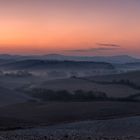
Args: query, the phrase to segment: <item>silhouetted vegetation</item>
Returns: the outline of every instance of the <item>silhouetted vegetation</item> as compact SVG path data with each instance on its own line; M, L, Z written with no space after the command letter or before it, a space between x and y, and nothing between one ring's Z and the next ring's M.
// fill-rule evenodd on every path
M75 91L72 93L66 90L55 91L46 89L41 89L41 88L39 89L31 89L33 90L29 91L29 94L33 97L41 99L43 101L92 101L103 100L107 100L108 98L106 94L102 92L98 92L88 91L79 90Z
M77 90L73 92L70 92L66 90L60 90L56 91L42 88L35 88L28 91L23 91L25 92L29 94L29 95L33 97L41 100L42 101L82 101L80 102L89 101L118 101L122 102L120 101L131 102L135 102L140 101L140 95L139 93L125 97L108 97L106 93L97 91L89 91Z

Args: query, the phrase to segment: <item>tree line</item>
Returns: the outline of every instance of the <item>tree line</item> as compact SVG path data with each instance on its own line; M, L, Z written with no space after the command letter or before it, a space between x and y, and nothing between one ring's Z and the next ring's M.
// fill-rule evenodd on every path
M57 91L45 89L37 88L39 89L33 89L27 93L33 96L31 97L37 98L43 101L90 101L105 100L108 98L106 94L107 93L101 92L85 91L81 90L77 90L73 92L72 93L66 90L59 90Z

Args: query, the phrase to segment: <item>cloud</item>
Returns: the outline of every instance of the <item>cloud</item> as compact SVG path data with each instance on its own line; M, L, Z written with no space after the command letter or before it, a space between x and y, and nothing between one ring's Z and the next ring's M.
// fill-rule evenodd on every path
M76 53L80 52L78 53L87 52L96 52L107 51L111 51L119 49L121 46L117 44L113 44L101 43L97 43L96 45L97 47L90 48L86 49L82 49L68 50L65 51L69 52L78 52Z
M100 46L104 47L102 46L107 47L115 47L120 48L120 45L116 44L104 43L97 43L96 45Z
M84 49L70 50L66 50L69 52L92 52L105 51L111 51L115 49L116 49L118 48L113 48L107 47L109 48L105 47L102 47L98 48L94 48Z

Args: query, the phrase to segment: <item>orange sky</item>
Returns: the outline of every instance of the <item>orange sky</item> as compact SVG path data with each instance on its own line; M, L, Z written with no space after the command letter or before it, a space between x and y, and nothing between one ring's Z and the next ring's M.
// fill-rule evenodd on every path
M73 50L83 50L82 53L83 55L93 54L102 55L127 54L138 55L140 52L140 7L140 2L137 0L103 0L105 1L99 0L58 0L38 0L22 1L16 0L8 0L5 2L0 0L0 49L1 53L37 53L41 54L48 53L53 53L58 52L71 54L72 53L77 54L81 54L81 52L75 51ZM105 48L114 47L110 45L98 45L101 44L115 44L120 47L113 49L103 49ZM85 51L92 48L104 48L102 49L92 49L93 52ZM73 51L66 51L71 50Z

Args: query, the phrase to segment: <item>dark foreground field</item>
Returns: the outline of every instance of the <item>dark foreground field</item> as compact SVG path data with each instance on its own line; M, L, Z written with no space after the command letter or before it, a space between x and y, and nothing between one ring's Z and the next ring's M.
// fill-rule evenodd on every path
M138 116L136 117L130 117L117 119L103 120L86 121L71 123L54 125L54 126L41 127L29 129L14 130L12 131L0 132L0 136L8 140L56 140L139 140L140 138L139 130L140 126L140 117Z
M2 107L0 109L0 140L136 140L140 138L139 132L140 130L140 102L107 102L100 102L52 102L44 103L30 102Z
M13 105L2 107L0 109L0 129L3 130L9 130L14 129L25 128L43 126L54 125L64 123L92 120L102 120L120 118L132 116L136 116L140 115L140 103L128 102L58 102L38 103L28 102L26 103Z

